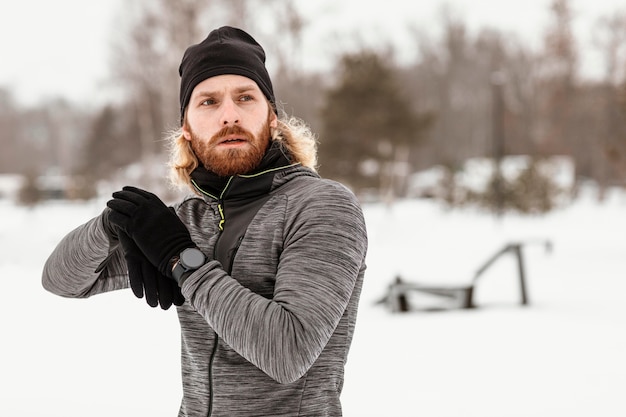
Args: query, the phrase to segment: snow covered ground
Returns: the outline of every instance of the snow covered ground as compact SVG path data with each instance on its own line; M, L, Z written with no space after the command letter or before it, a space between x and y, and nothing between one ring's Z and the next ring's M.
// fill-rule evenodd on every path
M626 416L626 357L626 195L615 193L602 206L587 198L544 217L506 216L500 219L470 211L446 211L428 201L403 201L391 206L365 205L370 241L367 273L353 346L348 362L343 397L345 417L389 416L482 417ZM18 208L7 202L0 202L0 272L2 300L0 304L0 415L62 417L139 416L170 417L176 414L181 393L180 385L178 325L175 312L152 309L127 291L102 295L88 300L64 299L45 292L40 285L41 266L63 234L101 211L104 201L82 204L52 203L31 209ZM479 309L393 314L375 302L398 273L410 281L436 283L467 283L480 265L506 242L550 240L554 250L549 254L541 244L530 244L524 249L530 306L520 307L516 265L513 256L504 256L479 281L476 297Z

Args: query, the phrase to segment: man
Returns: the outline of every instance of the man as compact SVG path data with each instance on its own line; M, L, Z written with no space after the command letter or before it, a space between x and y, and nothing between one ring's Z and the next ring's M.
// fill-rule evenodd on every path
M68 297L87 297L99 293L129 287L152 306L166 308L176 304L182 333L183 396L179 416L340 416L344 367L352 338L364 272L367 240L362 212L354 195L340 184L320 178L316 173L315 139L305 125L295 118L279 118L263 49L250 35L236 28L224 27L212 31L204 41L187 49L180 66L180 104L182 128L173 137L171 165L176 182L189 186L194 193L170 209L156 195L130 186L115 193L102 214L69 233L54 250L43 269L43 285L49 292Z

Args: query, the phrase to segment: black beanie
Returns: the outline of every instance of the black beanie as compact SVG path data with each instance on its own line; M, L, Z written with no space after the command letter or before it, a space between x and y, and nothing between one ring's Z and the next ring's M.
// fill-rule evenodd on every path
M271 103L274 111L276 112L275 101L272 84L265 65L265 53L261 45L256 42L254 38L242 30L227 25L212 31L205 40L188 48L185 52L179 68L179 73L181 77L180 94L180 101L181 123L184 117L184 112L189 102L193 89L201 82L211 77L226 74L240 75L252 79Z

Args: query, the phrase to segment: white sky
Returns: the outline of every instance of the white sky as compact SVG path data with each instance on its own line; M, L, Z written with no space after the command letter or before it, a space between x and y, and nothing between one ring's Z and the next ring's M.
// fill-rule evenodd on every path
M0 0L0 86L11 88L17 99L23 103L34 103L46 96L61 95L87 104L107 87L103 83L109 71L109 46L122 0ZM309 34L304 43L302 62L308 66L327 65L342 46L341 35L358 35L366 43L383 44L390 40L400 51L407 50L407 57L412 58L406 28L410 21L436 36L439 29L441 6L446 3L474 29L490 26L520 34L528 45L537 45L547 24L549 0L504 1L500 0L421 0L417 1L395 0L374 1L364 0L297 0L298 4L310 19ZM573 9L578 15L575 27L579 40L588 52L582 63L582 71L593 76L601 75L598 57L593 54L590 34L591 24L597 16L613 11L626 9L623 0L572 0Z

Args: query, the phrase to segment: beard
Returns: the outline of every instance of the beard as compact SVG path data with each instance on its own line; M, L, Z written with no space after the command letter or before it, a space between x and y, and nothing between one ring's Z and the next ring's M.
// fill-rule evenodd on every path
M225 127L213 136L207 141L198 136L190 127L188 127L191 137L191 147L199 161L207 170L212 172L221 177L226 177L241 174L246 174L257 168L266 152L269 145L271 134L268 120L264 124L257 135L252 134L251 132L236 125ZM218 149L218 146L227 135L236 135L246 140L249 146L241 148L223 149Z

